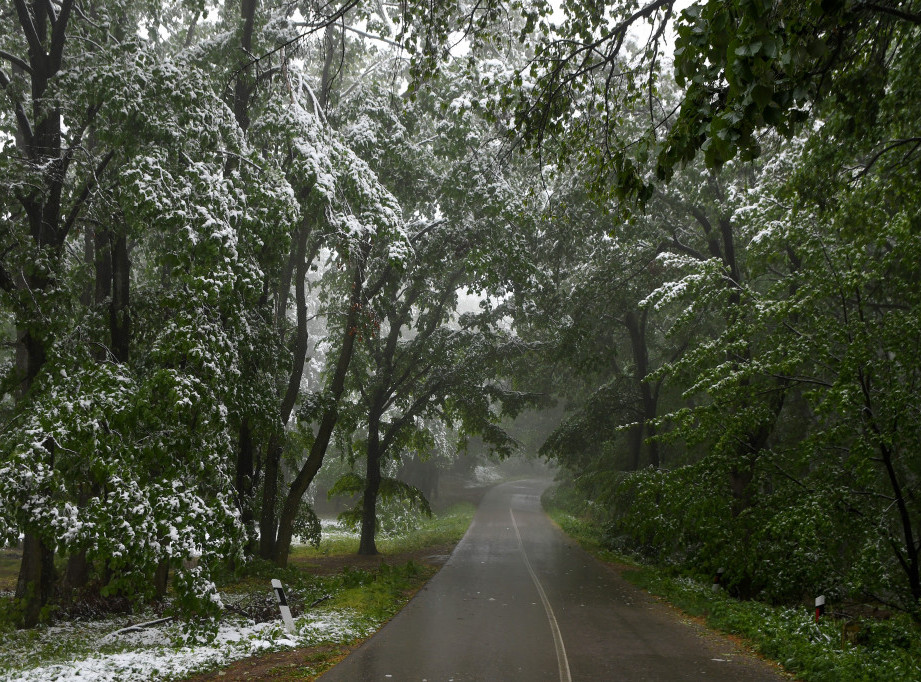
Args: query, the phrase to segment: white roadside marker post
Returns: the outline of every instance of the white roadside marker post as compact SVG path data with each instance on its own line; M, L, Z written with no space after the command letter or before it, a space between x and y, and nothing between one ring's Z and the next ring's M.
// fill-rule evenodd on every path
M819 621L820 617L824 614L825 606L825 595L819 595L815 600L815 619L816 625Z
M722 576L723 576L725 569L721 567L715 574L712 586L712 590L714 593L719 591L721 587Z
M289 606L280 580L276 579L272 579L271 583L277 597L281 614L286 628L289 633L294 634L296 630Z

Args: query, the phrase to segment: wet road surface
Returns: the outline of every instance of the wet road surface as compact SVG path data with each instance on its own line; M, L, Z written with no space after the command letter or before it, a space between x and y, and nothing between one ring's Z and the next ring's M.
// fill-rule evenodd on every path
M690 680L771 682L784 679L765 663L738 651L729 640L712 634L697 625L682 621L673 610L656 602L568 540L544 515L539 498L548 481L519 481L499 485L486 493L470 528L443 568L389 624L321 678L322 682L359 682L395 680L446 682L522 680L556 682L575 680L671 681Z

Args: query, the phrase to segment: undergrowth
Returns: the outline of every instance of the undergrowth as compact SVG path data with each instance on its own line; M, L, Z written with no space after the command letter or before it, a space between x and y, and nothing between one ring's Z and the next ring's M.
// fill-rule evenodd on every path
M589 520L577 516L555 504L552 496L545 496L544 503L548 513L564 532L578 541L582 547L602 560L631 564L623 574L627 580L674 605L689 615L704 618L709 627L744 638L759 653L778 662L787 670L806 682L879 682L915 681L921 679L921 632L907 615L896 614L885 620L871 618L847 620L826 616L816 625L812 610L803 605L774 606L759 602L734 599L721 590L713 591L712 585L678 573L674 569L638 564L631 558L613 552L606 546L603 532Z
M347 568L335 574L322 575L291 565L283 570L271 563L254 559L243 565L218 571L215 577L224 607L215 641L187 647L177 639L181 624L167 623L136 632L117 634L125 626L157 618L160 613L149 610L126 614L105 613L88 620L61 621L29 630L4 629L0 638L0 681L90 678L129 680L182 679L189 675L222 668L234 660L261 653L293 647L316 647L327 652L315 657L309 666L285 672L279 679L311 679L333 664L338 657L329 653L341 646L350 646L373 633L405 604L437 569L412 561L399 565L382 564L372 569ZM423 550L443 551L462 537L473 515L472 505L460 505L441 516L425 520L413 533L381 542L382 554L394 554ZM289 633L281 626L277 601L269 585L273 578L281 579L296 625L296 633ZM355 554L358 538L341 535L323 550L298 547L295 554L326 553ZM12 604L12 595L5 595L1 603Z

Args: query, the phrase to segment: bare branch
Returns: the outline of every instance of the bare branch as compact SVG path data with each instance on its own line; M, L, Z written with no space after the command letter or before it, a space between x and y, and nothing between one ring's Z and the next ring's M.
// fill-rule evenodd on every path
M906 145L914 145L914 147L907 152L905 156L906 159L921 146L921 137L913 137L893 140L875 154L866 162L858 173L854 176L854 180L864 177L880 159L883 156L890 151Z
M31 53L36 57L45 55L44 48L39 37L33 21L32 16L24 0L14 0L15 5L20 24L28 44Z
M75 222L83 205L84 205L92 191L98 183L98 179L114 156L114 150L110 150L97 166L92 176L87 182L81 194L75 202L61 232L63 236L67 235Z
M52 72L57 72L60 68L62 60L68 22L73 5L73 0L63 0L61 4L61 9L56 21L54 22L52 32L51 46L49 52Z
M346 3L330 16L326 17L320 22L316 24L306 24L309 29L288 40L281 43L271 50L255 57L251 57L249 61L241 65L231 76L229 82L235 82L241 72L285 49L311 34L339 21L342 17L359 4L360 0L349 0ZM16 0L20 2L23 0Z
M0 50L0 58L7 60L27 73L31 75L32 74L32 70L29 64L25 61L3 50ZM6 88L7 83L3 83L0 79L0 83Z
M899 8L882 5L872 2L866 2L862 6L869 10L883 14L889 15L916 25L921 25L921 14L908 12Z

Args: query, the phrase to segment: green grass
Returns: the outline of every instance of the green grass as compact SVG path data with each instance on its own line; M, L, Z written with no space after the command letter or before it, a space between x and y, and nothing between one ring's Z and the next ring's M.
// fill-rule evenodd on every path
M597 527L589 522L573 515L558 507L545 505L545 510L555 524L567 535L578 541L581 547L603 561L621 563L633 566L639 566L632 558L615 552L606 547L602 535Z
M21 561L21 552L8 548L0 549L0 591L10 591L15 590Z
M589 522L575 517L558 507L548 506L548 513L561 529L579 542L582 547L602 560L628 563L633 567L623 573L626 579L652 594L664 599L688 614L703 618L710 627L743 638L759 653L778 662L787 670L806 682L884 682L913 681L921 679L921 631L906 615L899 614L886 621L868 619L858 624L856 643L842 641L842 622L826 616L816 627L812 610L804 606L778 607L755 601L742 601L731 598L723 591L713 592L712 585L671 573L666 569L640 565L605 548L599 530Z
M476 508L467 502L453 506L439 515L422 519L419 525L412 533L399 536L379 538L376 543L380 553L387 555L406 553L420 550L425 548L456 543L462 538L472 519ZM354 533L334 532L325 533L318 548L305 545L292 548L291 560L303 560L316 557L348 555L358 553L359 539Z
M400 566L391 566L383 564L373 571L347 569L341 574L342 586L331 602L331 608L349 609L376 621L386 621L398 612L417 589L435 573L437 569L410 561Z
M452 507L440 514L424 520L420 526L412 533L407 535L380 539L378 546L379 550L385 553L393 554L416 551L428 547L450 544L455 544L462 538L470 524L476 509L475 505L468 503L462 503Z

